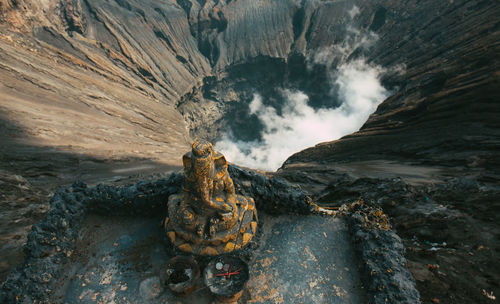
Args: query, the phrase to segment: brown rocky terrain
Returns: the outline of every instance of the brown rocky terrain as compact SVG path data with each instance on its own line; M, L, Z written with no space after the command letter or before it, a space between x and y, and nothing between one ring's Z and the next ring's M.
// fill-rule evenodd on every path
M72 0L0 0L0 157L1 217L0 245L2 280L14 265L22 260L21 247L31 226L47 212L47 197L58 187L80 179L92 184L103 182L123 183L144 178L150 174L177 170L178 160L194 135L215 140L227 129L252 129L241 137L258 133L248 122L241 110L256 90L273 97L277 88L292 88L304 91L321 107L321 101L331 97L328 72L320 66L309 68L309 58L321 50L345 42L352 27L362 36L374 34L378 37L373 45L353 47L343 54L331 53L330 70L357 57L390 70L400 67L405 73L386 73L382 81L391 93L359 131L336 141L321 144L291 156L279 171L279 175L308 189L321 204L335 206L361 196L379 203L391 215L394 226L405 243L412 271L424 303L494 303L489 294L500 295L498 258L499 246L498 215L499 189L499 78L500 4L496 0L404 1L298 1L210 0L206 1Z
M414 28L413 40L395 44L397 51L387 46L392 55L374 55L383 60L401 53L408 57L405 79L400 90L382 103L359 131L336 141L321 144L291 156L280 170L279 174L303 185L317 195L317 201L327 205L335 205L344 200L354 200L362 196L380 204L391 216L397 232L405 241L410 269L414 275L423 301L427 303L491 303L496 302L488 294L498 295L499 220L498 216L500 193L498 152L500 148L499 115L499 80L498 67L499 39L498 24L493 16L480 18L468 17L465 9L448 10L441 18L450 23L448 30L440 29L435 20ZM425 37L431 37L432 47L425 45ZM484 12L493 8L484 6Z

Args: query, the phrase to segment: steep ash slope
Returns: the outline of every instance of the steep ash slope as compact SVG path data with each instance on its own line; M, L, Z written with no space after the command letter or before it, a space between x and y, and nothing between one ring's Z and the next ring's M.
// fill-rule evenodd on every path
M377 32L381 37L368 57L386 67L396 63L404 63L405 75L385 78L386 85L394 87L394 94L383 103L359 131L338 141L322 144L290 157L284 167L301 159L333 161L388 157L403 157L450 164L458 163L464 165L476 156L493 161L490 152L498 151L498 143L489 139L498 138L498 123L499 105L498 101L499 25L495 17L500 9L498 3L483 1L469 1L430 9L432 5L421 5L409 16L384 13L385 22Z

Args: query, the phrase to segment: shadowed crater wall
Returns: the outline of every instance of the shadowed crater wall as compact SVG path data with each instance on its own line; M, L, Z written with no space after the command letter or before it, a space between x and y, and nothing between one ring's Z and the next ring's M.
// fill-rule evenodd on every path
M23 55L29 60L33 57L49 60L55 55L62 59L61 65L103 77L111 82L102 91L131 89L163 105L175 108L182 114L185 124L174 123L187 136L217 140L230 129L235 140L260 143L263 124L247 109L255 93L261 94L264 105L273 106L279 116L284 103L281 89L298 90L309 96L308 105L314 109L337 108L344 102L338 99L338 85L335 74L341 67L361 60L368 65L381 69L378 79L391 97L381 105L363 129L378 130L382 128L397 138L390 144L403 147L409 136L398 137L397 128L419 117L423 121L431 107L421 105L429 98L445 99L459 90L482 85L496 80L495 68L498 28L494 15L499 9L496 1L410 1L405 4L388 0L366 1L192 1L186 0L171 2L124 0L80 0L64 1L53 0L42 3L2 1L2 19L6 32L2 43L15 43L7 30L14 29L27 33L23 37L41 48L52 50L55 54L33 52ZM78 101L82 99L77 90L67 97ZM96 109L106 111L104 104L91 102ZM54 86L52 91L64 93L64 86ZM117 95L109 94L111 99L118 98L117 107L124 107ZM43 68L35 64L34 69L43 73ZM27 77L31 77L27 71L18 71ZM460 106L453 106L453 111L460 112ZM15 63L8 63L6 68L13 68ZM13 50L3 48L7 54Z

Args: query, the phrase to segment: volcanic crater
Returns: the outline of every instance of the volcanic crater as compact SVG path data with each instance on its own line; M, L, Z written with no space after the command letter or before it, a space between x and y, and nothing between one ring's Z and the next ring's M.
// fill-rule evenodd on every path
M68 238L77 236L85 213L109 205L82 224L93 233L100 232L95 216L110 216L108 193L121 202L128 196L140 210L139 224L162 208L158 196L178 191L182 156L196 137L219 143L227 138L245 151L265 145L265 134L274 132L252 107L258 95L264 108L273 107L276 120L290 109L290 95L298 92L307 97L307 110L314 113L341 108L346 102L342 94L342 68L361 66L361 75L376 71L375 81L385 90L373 101L374 108L353 131L291 151L277 171L257 165L255 171L231 166L230 170L243 192L257 194L261 207L272 215L276 202L285 214L301 203L286 205L286 200L309 197L320 207L347 212L349 233L357 257L373 267L358 269L366 293L357 298L375 302L394 291L374 284L372 269L387 273L371 252L385 246L408 261L401 273L411 272L409 291L400 295L411 304L415 285L422 303L493 303L500 292L499 236L500 186L500 108L499 104L500 4L494 0L407 1L375 0L330 1L200 0L155 1L151 0L0 0L0 184L1 194L0 255L0 279L4 282L0 296L6 303L22 301L14 295L31 281L47 289L26 289L22 295L26 301L61 299L53 286L62 279L24 272L38 249L36 235L44 224L59 216L60 201L74 203L77 226L68 218ZM358 226L369 225L360 214L380 211L387 215L391 225L390 231L356 230ZM269 217L264 227L283 227L301 224L276 221ZM74 246L70 242L56 245L67 254ZM55 265L60 252L42 256ZM259 298L256 284L244 299ZM120 216L130 217L136 214L126 208ZM132 198L138 195L151 195L143 200ZM285 138L287 142L297 142L293 136ZM342 291L335 294L342 304ZM234 163L252 168L252 163ZM266 185L277 189L262 191ZM399 289L406 281L394 283ZM274 233L262 239L274 239Z

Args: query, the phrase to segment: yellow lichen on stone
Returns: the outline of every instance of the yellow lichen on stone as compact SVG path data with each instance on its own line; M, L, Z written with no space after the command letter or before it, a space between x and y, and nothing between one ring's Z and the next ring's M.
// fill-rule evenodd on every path
M244 245L245 245L252 239L253 235L249 233L244 233L242 238L243 244Z
M171 231L167 232L167 234L169 238L172 243L175 243L176 235L174 231Z
M186 244L183 244L177 247L181 250L185 252L192 253L193 253L193 250L190 244L184 243Z
M252 220L251 224L252 231L255 235L257 227L257 222L253 221Z
M236 249L236 244L232 242L228 242L224 248L224 252L227 253L231 252Z
M199 254L202 255L206 255L215 256L219 254L217 250L212 247L208 246L206 247L202 250L201 251Z
M182 211L183 215L186 220L190 220L193 219L193 214L185 209L183 210Z

